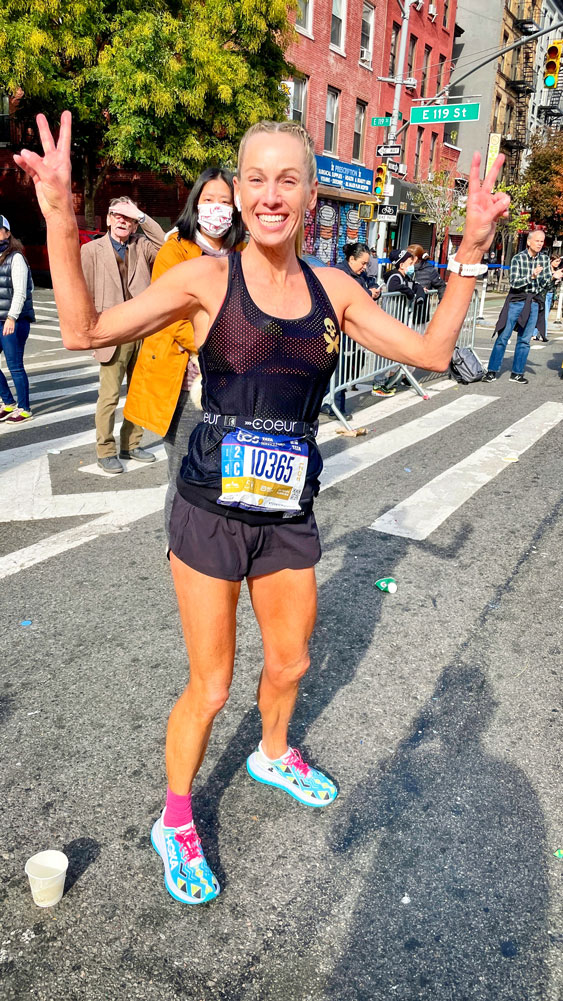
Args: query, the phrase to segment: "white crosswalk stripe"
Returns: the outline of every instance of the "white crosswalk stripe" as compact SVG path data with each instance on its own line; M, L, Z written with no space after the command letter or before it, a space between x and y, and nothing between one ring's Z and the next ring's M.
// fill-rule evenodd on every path
M392 431L388 432L326 460L322 476L321 491L333 486L399 451L447 428L456 422L473 413L497 399L491 396L468 395L460 397L452 402L417 419L411 421Z
M464 503L480 489L505 469L510 462L515 461L544 435L563 420L563 404L547 402L511 426L466 458L436 477L432 481L376 520L370 527L375 530L417 540L424 540Z
M87 430L58 436L54 428L48 440L19 446L16 439L3 438L0 456L0 495L12 495L22 499L9 521L20 522L88 515L93 520L52 535L0 558L0 580L111 532L128 530L128 525L163 508L166 472L161 463L143 466L132 462L127 464L128 479L117 477L116 489L93 491L89 477L87 488L65 495L56 489L58 455L70 449L75 451L95 443L94 427ZM454 427L490 405L496 410L498 397L473 391L464 394L454 382L443 380L428 387L432 403L426 404L410 390L378 402L357 413L354 424L368 427L368 436L346 441L348 446L326 459L321 488L324 492L353 478L406 448L413 449L433 435L451 435ZM508 460L518 458L563 419L563 404L548 403L531 412L435 478L365 528L416 539L425 539L479 490L512 465ZM98 366L83 357L73 370L57 362L53 371L36 370L31 383L41 387L34 398L53 402L97 389ZM66 408L39 415L28 427L40 427L80 418L94 412L95 402ZM322 448L338 440L339 425L333 422L322 424L317 441ZM161 485L144 487L134 474L159 466ZM95 463L76 468L87 473L104 476ZM392 417L401 422L390 431L381 430L379 426ZM165 459L163 446L157 442L150 446L160 458ZM455 399L446 402L442 392L458 388ZM0 425L0 436L19 430ZM55 488L51 484L51 469L55 478Z

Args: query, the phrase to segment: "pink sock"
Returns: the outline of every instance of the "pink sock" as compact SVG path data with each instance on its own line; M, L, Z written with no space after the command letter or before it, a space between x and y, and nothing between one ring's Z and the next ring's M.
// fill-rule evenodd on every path
M191 792L187 795L177 795L168 788L165 809L163 815L163 826L176 828L185 826L193 821L192 813Z

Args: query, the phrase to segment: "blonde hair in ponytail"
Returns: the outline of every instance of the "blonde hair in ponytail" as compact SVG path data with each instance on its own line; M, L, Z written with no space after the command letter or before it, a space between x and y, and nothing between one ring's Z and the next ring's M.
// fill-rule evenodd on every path
M238 156L237 176L240 180L243 159L247 142L254 136L260 134L272 134L281 133L294 136L302 142L308 182L312 187L317 178L317 168L313 142L308 132L300 123L292 121L275 122L271 121L260 121L248 129L241 139ZM304 243L304 227L302 227L296 235L295 248L297 256L301 256Z

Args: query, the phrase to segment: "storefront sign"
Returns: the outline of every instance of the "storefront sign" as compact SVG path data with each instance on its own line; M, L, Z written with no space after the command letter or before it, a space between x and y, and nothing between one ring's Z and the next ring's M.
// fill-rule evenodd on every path
M345 163L325 156L316 156L318 179L320 184L368 194L373 192L373 171L359 165Z
M491 133L489 136L489 141L487 157L485 174L488 173L497 156L499 155L500 150L501 134L495 133Z
M415 192L418 190L416 185L409 182L395 180L395 200L399 202L399 213L412 214L416 212L414 201Z

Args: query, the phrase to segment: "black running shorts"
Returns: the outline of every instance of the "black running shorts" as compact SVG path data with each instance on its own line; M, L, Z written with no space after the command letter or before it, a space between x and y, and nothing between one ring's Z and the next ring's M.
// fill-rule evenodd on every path
M231 581L273 573L285 569L304 569L312 567L321 559L321 549L317 525L312 511L304 520L285 524L253 526L227 515L212 513L191 504L177 492L173 503L170 525L170 551L186 565L208 576Z

